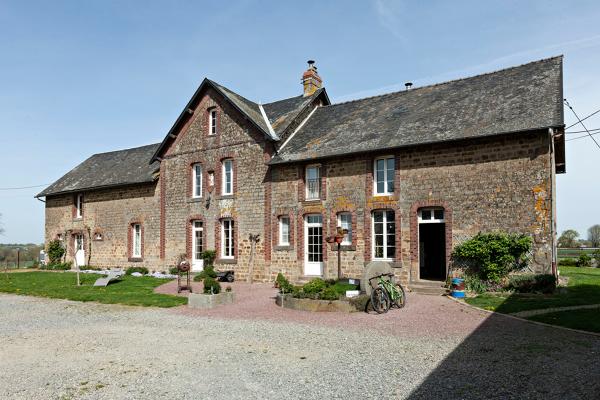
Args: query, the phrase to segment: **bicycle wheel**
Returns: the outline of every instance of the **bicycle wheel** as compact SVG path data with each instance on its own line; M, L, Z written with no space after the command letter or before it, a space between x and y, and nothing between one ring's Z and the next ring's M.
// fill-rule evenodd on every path
M395 288L399 294L399 297L396 299L395 304L398 308L403 308L406 304L406 294L404 289L401 284L397 284L396 283Z
M377 287L372 290L371 295L371 300L372 308L379 314L385 313L389 310L390 306L390 300L388 295L386 291L381 287Z

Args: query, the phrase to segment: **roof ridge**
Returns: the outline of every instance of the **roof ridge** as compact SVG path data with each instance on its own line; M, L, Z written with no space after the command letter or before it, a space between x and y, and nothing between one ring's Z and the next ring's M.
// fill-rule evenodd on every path
M108 151L104 152L96 153L92 154L89 158L93 157L94 156L107 154L120 152L138 149L145 147L156 146L162 144L160 142L138 146L134 147Z
M232 93L246 101L252 103L257 106L260 104L243 96L237 92L213 80L209 78L205 78L213 84Z
M330 107L377 98L406 93L428 88L444 85L485 76L497 73L511 70L534 64L540 63L555 59L562 59L565 55L559 55L532 61L514 66L499 69L475 75L453 79L432 84L421 86L408 90L402 90L365 97L332 104L321 107L323 108Z

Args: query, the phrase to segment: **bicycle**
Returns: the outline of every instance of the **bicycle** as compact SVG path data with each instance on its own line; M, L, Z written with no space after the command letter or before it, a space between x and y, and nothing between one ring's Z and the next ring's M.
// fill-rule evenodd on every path
M387 273L389 274L382 274L369 279L369 283L372 287L372 281L377 279L377 286L373 287L371 294L371 299L370 299L372 307L378 314L386 313L391 307L395 306L398 308L403 308L406 303L406 296L404 288L398 283L393 283L393 274ZM388 279L384 279L384 277L388 277Z

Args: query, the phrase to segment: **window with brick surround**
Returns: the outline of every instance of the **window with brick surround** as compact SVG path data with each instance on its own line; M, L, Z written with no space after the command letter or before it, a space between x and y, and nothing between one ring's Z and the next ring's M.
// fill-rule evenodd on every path
M229 159L223 161L222 168L222 195L233 195L233 181L234 177L233 170L234 166L233 165L233 160Z
M202 166L199 162L192 165L192 197L197 198L202 197Z
M83 194L77 194L75 200L75 218L79 218L78 219L83 217Z
M279 245L284 246L289 246L290 244L290 220L289 216L281 216L279 219Z
M142 237L141 224L132 224L132 257L135 258L141 258L142 256Z
M221 222L221 258L226 259L233 259L235 254L234 249L235 249L234 228L234 223L233 219L223 219Z
M338 214L337 219L337 226L342 229L346 229L347 233L344 236L343 240L341 244L344 245L352 245L352 214L349 212L343 212Z
M321 176L320 165L310 165L306 167L305 174L305 189L306 191L305 196L306 200L315 200L320 199L321 191Z
M375 159L373 171L374 189L374 195L390 195L394 193L395 158L393 156L384 157Z
M423 208L418 211L418 223L441 223L445 222L444 217L444 210L441 208Z
M372 254L374 260L385 260L389 261L394 259L396 250L395 245L396 228L395 225L395 212L391 210L377 210L372 212Z
M217 112L216 108L213 108L208 110L209 116L209 135L216 135L217 133Z

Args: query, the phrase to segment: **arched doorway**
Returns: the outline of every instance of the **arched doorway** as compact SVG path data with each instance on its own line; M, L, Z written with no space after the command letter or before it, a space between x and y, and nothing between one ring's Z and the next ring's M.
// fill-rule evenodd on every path
M431 280L444 280L446 277L446 231L445 210L440 207L427 207L418 210L418 232L419 275L420 279Z

